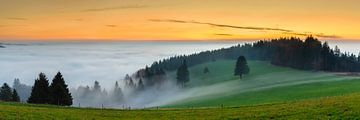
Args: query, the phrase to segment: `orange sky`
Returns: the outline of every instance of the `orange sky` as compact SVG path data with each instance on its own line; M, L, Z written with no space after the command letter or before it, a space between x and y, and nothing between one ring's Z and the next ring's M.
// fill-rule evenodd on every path
M119 40L198 40L221 39L262 39L273 38L283 36L297 36L301 37L310 34L317 36L322 39L360 39L360 1L358 0L0 0L0 39L10 40L15 39L42 40L71 40L75 39L92 40L100 39Z

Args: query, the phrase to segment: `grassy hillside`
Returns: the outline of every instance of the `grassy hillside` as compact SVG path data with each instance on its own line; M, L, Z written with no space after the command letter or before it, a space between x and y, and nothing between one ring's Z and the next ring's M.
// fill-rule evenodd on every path
M191 97L173 102L157 110L153 109L137 110L92 109L88 108L82 108L62 107L43 105L38 105L11 103L0 103L0 119L67 119L269 119L273 118L294 119L337 119L335 118L349 119L360 118L360 81L358 77L343 76L339 76L329 73L309 71L303 71L280 67L270 65L268 62L254 61L249 62L251 73L242 80L233 75L235 61L222 60L222 61L211 62L190 68L191 78L188 89L183 90L184 93L190 93ZM204 75L203 70L206 66L210 69L210 73ZM174 72L169 74L174 77Z
M171 109L149 110L122 110L100 109L72 108L41 105L28 105L12 103L0 103L0 118L3 119L73 119L107 119L111 120L116 119L270 119L272 118L283 119L351 119L360 118L360 98L360 94L349 94L344 96L331 97L293 102L289 102L272 104L268 104L252 106L248 106L229 108L218 108L196 109Z
M250 61L249 65L251 69L251 73L242 80L233 75L235 61L225 60L212 62L190 68L191 78L190 86L195 88L200 86L205 90L201 91L198 91L198 95L202 92L207 92L210 94L201 95L192 97L185 100L180 100L164 107L187 107L191 106L198 107L219 107L220 105L231 106L249 105L290 101L313 98L320 97L341 95L356 92L360 92L360 79L357 77L353 77L339 76L329 73L309 71L302 71L289 68L274 66L267 62L255 61ZM210 69L210 73L204 75L203 70L206 66Z

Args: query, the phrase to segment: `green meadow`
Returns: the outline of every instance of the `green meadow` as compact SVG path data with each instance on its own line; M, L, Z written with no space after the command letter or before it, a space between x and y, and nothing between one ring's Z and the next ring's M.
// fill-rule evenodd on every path
M360 81L359 77L343 76L339 76L332 73L319 72L315 71L303 71L282 67L274 66L267 62L259 61L250 61L249 64L251 70L250 74L243 79L233 75L235 61L229 60L220 60L199 65L190 68L190 72L191 80L184 92L193 95L185 99L180 99L160 107L159 109L153 108L133 110L107 109L79 108L69 107L62 107L46 105L38 105L14 103L0 103L0 119L270 119L274 118L299 119L327 119L346 118L351 119L360 117ZM209 67L210 73L202 73L205 67ZM169 76L173 77L175 73L170 73Z
M198 91L197 93L201 94L203 92L209 92L209 94L201 95L184 100L180 100L169 105L164 106L167 107L174 108L199 107L217 107L226 106L230 107L248 105L254 105L268 103L273 103L291 101L295 101L305 99L322 97L342 95L360 91L360 81L359 77L344 76L340 76L330 73L311 71L302 71L289 68L274 66L267 62L259 61L250 61L249 64L251 73L241 80L238 77L233 75L235 61L227 60L221 60L223 61L212 62L200 65L190 68L191 77L190 88L203 87L204 91ZM209 67L210 73L204 74L202 70L206 67Z

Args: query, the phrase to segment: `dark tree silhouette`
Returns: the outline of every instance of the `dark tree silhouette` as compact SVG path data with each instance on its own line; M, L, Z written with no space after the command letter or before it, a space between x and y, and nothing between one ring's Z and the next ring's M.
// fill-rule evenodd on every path
M184 60L182 65L177 69L177 75L176 80L177 78L177 84L181 86L181 87L185 87L185 84L190 81L189 71L188 69L186 60Z
M246 58L243 56L239 56L237 60L234 72L234 76L235 75L241 76L240 77L241 80L243 77L243 75L248 74L250 71L249 67L248 67Z
M99 82L97 81L94 82L93 91L97 93L101 93L101 87Z
M66 84L64 79L61 73L59 72L58 72L53 79L51 85L50 84L50 89L52 97L52 101L51 104L64 106L68 106L72 105L72 101L73 99L71 93L69 92L68 85Z
M40 77L36 79L33 87L32 90L31 94L27 102L29 103L38 104L47 104L51 103L51 96L49 88L49 83L47 78L45 74L44 73L40 73L39 76Z
M0 90L0 100L3 101L8 101L6 102L12 101L12 93L11 89L7 83L4 83Z
M141 78L140 77L137 87L138 92L139 91L143 91L145 88L145 87Z
M208 67L205 67L203 71L204 74L211 72L210 71Z
M19 97L17 92L14 88L13 90L12 95L12 100L10 101L16 102L20 102L20 97Z

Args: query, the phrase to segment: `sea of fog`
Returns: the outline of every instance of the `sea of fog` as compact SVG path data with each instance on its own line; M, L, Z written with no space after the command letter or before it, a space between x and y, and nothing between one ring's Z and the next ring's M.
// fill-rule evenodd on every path
M20 43L12 42L8 45L3 45L7 48L0 48L0 78L1 84L4 82L11 84L15 78L19 78L21 82L30 85L32 85L35 79L40 72L44 72L48 77L50 81L57 71L61 71L70 87L76 87L80 85L92 85L95 80L100 82L101 85L105 87L112 86L116 80L122 80L126 74L132 74L137 70L151 64L155 61L177 55L189 54L206 50L210 50L225 47L229 47L243 42L217 42L22 42Z
M7 48L0 48L0 83L6 82L12 85L12 83L15 78L19 78L21 82L29 85L33 84L34 80L40 72L44 72L50 80L58 70L62 72L66 81L70 87L76 87L80 85L92 85L95 80L100 82L102 86L107 87L112 86L116 80L121 80L126 74L130 74L141 68L151 64L155 61L177 55L190 54L206 50L211 50L225 47L229 47L238 44L249 43L252 41L229 41L195 42L13 42L9 41L10 44L4 45ZM360 42L348 41L328 41L331 47L338 45L342 52L349 52L357 55L359 51Z

